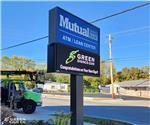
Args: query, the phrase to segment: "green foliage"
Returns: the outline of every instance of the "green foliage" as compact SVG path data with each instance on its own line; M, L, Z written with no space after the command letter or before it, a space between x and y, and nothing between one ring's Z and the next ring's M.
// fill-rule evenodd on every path
M1 69L4 70L12 68L11 67L11 62L9 57L7 56L3 56L0 61L1 61Z
M4 56L1 58L1 69L4 70L23 70L34 71L35 66L35 62L33 60L25 58L26 57L14 56L10 57Z
M69 76L65 74L58 74L60 75L56 75L56 82L69 83Z
M36 70L41 71L45 71L45 73L47 69L47 65L45 64L36 64L35 69Z
M101 62L100 67L100 83L98 84L102 85L106 85L111 83L110 80L110 67L108 62L105 63ZM114 81L115 81L117 73L116 69L114 63L112 67L114 68L112 68L113 72Z
M110 84L110 76L109 67L109 63L103 63L103 61L100 65L100 77L92 78L94 77L84 77L84 91L86 92L90 92L94 93L92 92L97 92L99 91L98 86L101 85L105 85ZM116 78L116 70L114 64L113 66L113 70L114 78Z
M143 67L142 66L141 70L146 73L149 74L150 70L150 65L148 65Z
M92 124L101 125L133 125L128 123L117 121L106 119L98 118L86 116L85 115L84 120L85 122L94 123Z
M65 74L58 74L54 73L52 74L46 74L46 77L45 75L46 80L49 80L53 82L67 83L69 83L70 79L69 81L70 78L69 75Z
M36 83L33 81L25 81L25 86L29 89L31 89L35 87Z
M71 114L66 114L68 113L59 112L61 113L57 113L54 120L54 125L70 125L70 122Z
M105 75L101 75L100 80L100 85L106 85L112 83L110 81L110 77L108 77Z
M122 71L117 73L117 77L116 81L120 81L119 82L123 81L132 80L147 79L149 78L149 76L148 72L147 72L142 69L137 68L133 67L131 68L126 68L122 69Z
M48 80L51 81L56 82L56 79L54 74L50 73L45 73L45 78L44 78L47 82Z
M84 91L87 92L93 92L91 93L96 92L98 92L98 88L99 82L100 84L99 78L88 77L84 77Z

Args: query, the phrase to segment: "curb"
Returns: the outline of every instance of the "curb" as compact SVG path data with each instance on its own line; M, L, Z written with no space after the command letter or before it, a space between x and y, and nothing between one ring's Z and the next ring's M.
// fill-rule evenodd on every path
M96 101L100 101L109 100L114 101L118 100L123 101L123 99L118 98L114 99L110 98L105 98L107 97L103 98L95 97L96 98L92 97L84 97L85 102L86 100L90 100L91 102L91 100ZM58 97L62 99L70 99L70 96L66 95L60 95L46 94L42 94L42 97L46 98L47 97L54 98Z

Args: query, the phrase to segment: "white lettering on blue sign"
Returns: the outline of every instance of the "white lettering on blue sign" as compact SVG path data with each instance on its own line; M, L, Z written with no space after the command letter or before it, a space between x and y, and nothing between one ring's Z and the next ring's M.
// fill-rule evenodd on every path
M60 18L59 26L71 31L79 34L86 37L90 38L94 40L98 40L98 33L92 30L89 29L91 28L84 28L80 26L76 23L71 22L69 19L69 18L62 16L64 15L60 15L59 14Z

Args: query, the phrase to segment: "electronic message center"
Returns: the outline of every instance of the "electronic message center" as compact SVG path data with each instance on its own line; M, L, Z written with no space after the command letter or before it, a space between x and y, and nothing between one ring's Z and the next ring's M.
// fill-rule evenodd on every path
M62 9L58 7L57 7L49 11L49 35L48 56L48 72L60 72L74 74L79 74L97 76L101 73L99 73L100 67L99 68L100 63L100 56L99 58L100 52L99 35L100 31L99 28L98 28L79 18Z

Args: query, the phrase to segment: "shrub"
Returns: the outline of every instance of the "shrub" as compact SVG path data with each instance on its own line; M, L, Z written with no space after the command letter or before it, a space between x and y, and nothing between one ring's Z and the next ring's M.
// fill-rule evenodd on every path
M59 112L61 113L57 113L55 116L54 123L54 125L70 125L70 120L71 114L66 114L68 113Z
M6 107L6 106L2 106L0 107L1 109L1 124L5 125L9 125L11 121L12 123L16 122L14 121L16 117L14 116L13 111L9 108Z

